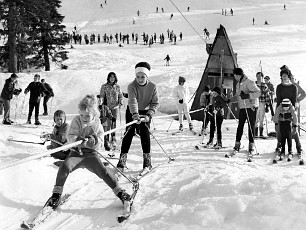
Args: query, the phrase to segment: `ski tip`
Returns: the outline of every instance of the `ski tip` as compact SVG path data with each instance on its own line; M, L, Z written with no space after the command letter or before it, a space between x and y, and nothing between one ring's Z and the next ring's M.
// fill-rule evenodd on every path
M24 221L23 221L20 226L22 229L32 229L32 228L29 224Z
M128 219L130 215L131 214L126 214L118 216L117 215L117 220L120 224L121 223Z
M9 142L14 138L11 136L9 136L7 139L8 143Z
M277 160L274 159L272 162L273 164L277 164Z

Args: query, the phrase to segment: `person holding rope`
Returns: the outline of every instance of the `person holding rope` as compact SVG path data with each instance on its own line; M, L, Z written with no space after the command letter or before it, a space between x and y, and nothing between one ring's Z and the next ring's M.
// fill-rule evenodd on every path
M128 91L128 104L129 110L126 111L126 122L136 120L139 122L128 127L122 141L120 157L118 162L117 167L122 173L126 165L127 155L129 151L131 144L133 138L137 127L139 128L139 132L143 154L143 171L148 171L152 169L151 158L151 151L150 126L151 120L156 111L159 106L159 100L156 85L148 79L151 69L150 65L146 62L140 62L135 65L135 73L136 77L134 81L129 84L127 89Z
M204 87L204 90L200 97L200 104L201 108L204 108L204 115L205 121L203 118L203 123L201 131L201 135L205 135L207 133L206 130L207 127L210 120L209 118L212 113L212 111L210 107L209 107L212 96L212 92L209 85L208 85Z
M131 197L127 192L120 187L114 175L108 171L99 158L99 154L97 151L103 144L103 136L104 132L99 117L98 103L96 97L93 95L86 95L80 102L78 106L79 114L72 120L67 133L67 140L69 144L80 140L84 141L79 146L72 148L68 157L60 166L57 174L55 186L54 186L52 195L47 201L46 205L55 208L58 206L65 182L71 172L79 168L85 168L94 173L106 183L113 191L116 196L124 203L129 201Z
M41 79L41 82L44 89L44 94L43 105L44 111L43 115L46 116L48 115L48 112L47 103L51 97L54 97L54 93L52 88L51 87L48 83L46 83L45 79Z
M17 80L18 76L14 73L7 79L6 80L4 86L1 93L1 100L3 104L4 108L3 124L6 125L10 125L13 123L14 123L10 118L10 102L13 97L13 95L17 95L18 96L22 90L21 88L17 88L18 81Z
M61 146L67 142L67 139L66 134L69 126L66 122L66 115L64 111L62 110L56 110L53 117L55 125L51 134L42 134L41 137L51 141L51 144L47 146L48 150L57 148ZM50 156L56 159L64 160L68 157L70 150L65 150L67 151L61 151L50 154L52 155Z
M240 143L243 132L245 121L247 120L248 124L249 150L250 155L253 155L255 151L254 132L255 123L256 119L256 114L258 107L259 103L258 99L261 93L255 82L251 80L246 76L241 68L235 68L233 71L236 82L237 80L236 91L236 95L228 100L227 102L231 102L238 101L239 111L238 125L236 135L236 139L234 148L234 152L230 155L235 155L240 149L241 143Z
M189 112L188 104L188 100L190 96L190 92L189 91L188 86L185 85L186 79L183 77L179 76L178 83L180 84L175 87L173 92L174 100L175 100L178 112L179 122L180 123L179 128L180 131L183 131L183 113L187 119L189 125L189 129L192 131L193 130L193 126Z

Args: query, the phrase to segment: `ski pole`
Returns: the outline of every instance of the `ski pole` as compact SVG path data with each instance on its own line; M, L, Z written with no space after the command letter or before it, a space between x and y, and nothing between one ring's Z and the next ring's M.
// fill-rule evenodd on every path
M267 137L269 133L268 130L268 123L267 118L265 113L266 128Z
M19 95L17 95L16 99L17 97L16 101L15 112L15 116L14 120L16 123L17 115L17 111L18 103Z
M151 122L152 120L153 130L156 130L153 119L152 117Z
M120 126L122 126L121 112L121 108L119 105L119 116L120 122ZM121 131L121 140L123 138L122 135L122 128Z
M21 109L20 114L20 121L21 119L21 118L24 106L26 95L24 95L24 96Z
M172 119L170 124L167 130L167 132L168 132L171 126L174 119Z
M168 163L175 161L175 159L169 156L159 142L153 134L154 133L150 132L150 130L148 126L147 125L146 123L145 125L147 128L149 132L155 140L159 146L160 146L164 153L168 158L169 159Z
M44 142L38 142L26 141L13 139L12 135L11 137L10 135L7 139L8 142L18 142L22 143L37 144L44 145L45 144L45 140Z
M251 126L248 114L247 109L246 107L245 109L247 117L248 124L250 132L252 136L252 138L254 142L254 144L257 154L259 154L257 150L256 143L255 145L255 140L252 127Z
M204 111L204 116L203 125L204 130L205 128L206 120L207 118L206 113L206 109L202 110ZM204 144L204 141L205 135L203 132L202 142L200 143Z
M52 96L50 105L50 109L49 112L50 110L49 114L51 114L53 101L53 97Z

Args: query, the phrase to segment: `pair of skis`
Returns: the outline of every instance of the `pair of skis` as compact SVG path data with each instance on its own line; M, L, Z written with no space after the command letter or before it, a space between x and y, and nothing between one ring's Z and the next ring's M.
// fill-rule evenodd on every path
M226 147L215 145L200 144L196 145L195 148L196 150L200 150L201 148L210 149L219 150L223 148L227 148Z
M180 133L183 133L183 130L180 130L172 132L172 135L176 135ZM197 132L193 130L189 130L193 135L197 135Z
M284 154L277 154L275 158L273 159L272 164L276 164L281 161L283 161L285 157ZM304 165L304 160L302 156L302 154L298 154L298 164L300 165ZM285 161L290 162L293 160L293 154L288 154L287 159L287 160Z

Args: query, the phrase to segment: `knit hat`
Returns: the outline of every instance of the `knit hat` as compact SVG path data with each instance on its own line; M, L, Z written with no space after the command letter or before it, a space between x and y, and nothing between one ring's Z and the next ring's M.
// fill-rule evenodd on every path
M135 73L137 74L139 72L145 73L147 77L149 77L150 69L151 69L150 65L146 62L139 62L139 63L135 65Z
M244 73L242 69L240 68L235 68L233 71L234 74L237 75L243 75Z
M13 78L18 78L17 74L13 73L13 75L12 73L10 77Z
M282 100L282 107L289 107L291 104L290 100L286 98Z
M265 76L264 79L269 80L270 80L270 77L269 76Z
M183 77L179 76L178 82L180 83L185 82L186 82L186 79Z
M213 91L219 94L220 96L221 94L221 88L219 87L215 87L214 86Z
M205 85L204 88L204 92L209 92L210 90L210 86L209 85Z
M283 66L279 68L282 70L286 69L289 70L288 66L284 65Z
M287 74L290 79L291 79L291 71L288 69L284 69L280 71L280 76L282 77L283 74Z

